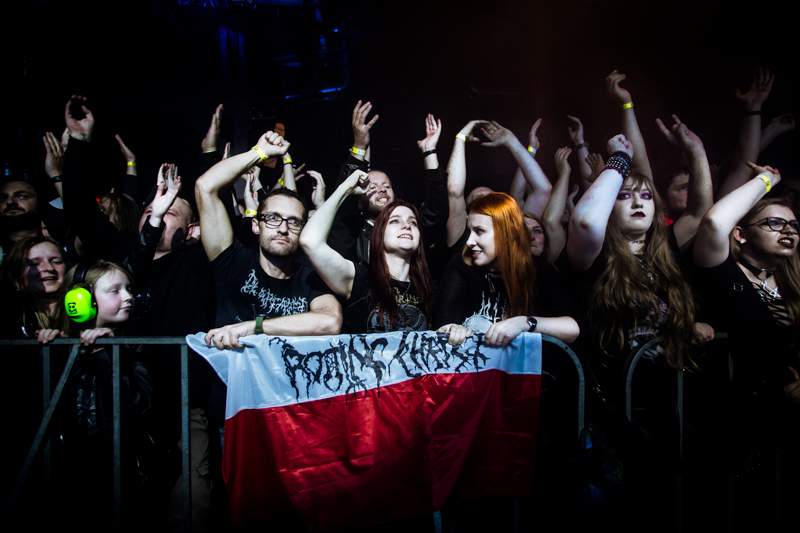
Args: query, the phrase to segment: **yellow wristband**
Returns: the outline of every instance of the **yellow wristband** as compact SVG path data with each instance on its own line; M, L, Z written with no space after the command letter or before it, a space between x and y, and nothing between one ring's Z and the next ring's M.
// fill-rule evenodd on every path
M255 210L247 209L245 212L245 216L248 217L253 217L257 216L258 212Z
M625 110L631 108L633 108L633 103L631 102L629 102L622 105L622 109Z
M285 186L285 183L283 179L279 177L278 182L282 187Z
M283 163L286 164L291 164L292 162L292 158L290 157L284 157L283 159Z
M252 148L252 150L256 151L259 156L261 161L265 161L268 158L264 151L257 145Z
M763 181L766 186L766 193L769 193L771 189L771 182L769 178L765 175L761 174L763 175L756 176Z
M359 149L354 146L351 149L351 153L358 155L364 156L366 154L366 150Z
M127 166L131 166L135 167L136 166L136 162L134 161L129 161L128 163L127 161Z
M467 141L467 139L465 135L459 133L459 134L456 135L457 140L458 139L460 139L465 142Z
M531 146L530 145L527 149L534 157L537 152L537 150Z

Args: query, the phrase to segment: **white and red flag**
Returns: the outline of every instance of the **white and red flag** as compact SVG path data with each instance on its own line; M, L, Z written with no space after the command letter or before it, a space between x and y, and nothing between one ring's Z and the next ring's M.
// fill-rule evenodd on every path
M530 489L536 440L541 374L541 334L522 334L507 348L491 348L483 344L483 336L474 336L455 348L434 332L397 332L385 334L296 337L253 336L242 339L245 350L219 350L205 347L202 333L187 337L188 345L207 359L227 386L227 397L223 465L231 521L236 528L260 529L289 513L297 513L311 531L338 531L441 510L444 502L491 494L526 495Z

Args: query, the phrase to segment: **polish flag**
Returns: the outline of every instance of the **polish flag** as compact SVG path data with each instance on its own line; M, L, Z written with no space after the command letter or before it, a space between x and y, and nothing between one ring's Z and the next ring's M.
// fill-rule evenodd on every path
M223 464L230 518L235 528L261 529L299 519L312 531L339 531L439 511L446 502L486 495L527 495L531 484L536 437L541 376L541 335L525 333L506 348L491 348L483 344L483 335L473 336L456 348L449 345L444 337L433 332L397 332L385 334L296 337L253 336L242 339L245 350L220 350L204 346L202 333L186 337L189 346L208 360L227 386Z

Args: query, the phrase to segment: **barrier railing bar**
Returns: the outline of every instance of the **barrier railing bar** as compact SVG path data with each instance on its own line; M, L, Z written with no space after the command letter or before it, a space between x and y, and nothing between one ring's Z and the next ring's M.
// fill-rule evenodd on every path
M192 478L191 465L191 451L190 422L188 354L188 347L185 343L181 345L181 420L182 427L181 429L182 441L182 481L183 501L183 531L187 532L192 531L191 524L192 513L191 496L191 482Z
M113 450L114 510L114 530L118 532L122 530L121 507L121 405L120 359L119 344L112 345L112 379L113 401Z
M632 420L632 397L631 393L632 387L632 381L635 368L638 362L647 349L648 349L661 341L661 338L657 337L652 339L640 347L630 358L628 370L626 377L625 394L625 411L627 419L630 421Z
M126 337L99 338L95 340L95 345L119 345L130 344L153 345L174 345L185 344L185 337L181 336L161 337L130 336ZM0 339L0 346L43 346L36 339ZM64 338L51 341L47 345L75 345L81 343L80 339L76 338Z
M42 349L42 375L43 383L42 387L43 401L43 417L44 417L50 404L51 388L51 380L50 371L51 373L50 347L46 345ZM43 481L45 493L49 493L51 476L51 443L49 437L46 442L43 454Z
M24 463L11 494L8 499L0 523L5 523L10 520L12 510L20 493L35 457L39 450L51 423L60 398L65 387L67 381L78 355L79 347L75 346L71 352L48 407Z
M578 357L575 353L568 345L552 336L546 335L542 335L542 340L548 342L555 344L562 348L570 357L575 365L578 376L578 418L577 431L576 435L579 436L585 425L585 376L582 365Z

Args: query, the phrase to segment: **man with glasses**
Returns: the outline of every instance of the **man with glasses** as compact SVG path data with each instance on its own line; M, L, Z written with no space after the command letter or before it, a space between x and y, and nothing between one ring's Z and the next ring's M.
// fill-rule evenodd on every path
M298 250L299 235L307 219L307 209L304 201L296 192L285 188L273 189L259 206L258 214L252 221L252 232L258 236L259 250L249 250L236 240L220 192L228 190L242 173L271 157L285 155L290 145L277 133L267 132L251 150L218 163L197 180L195 192L200 216L201 240L214 272L217 296L216 328L208 332L205 343L221 348L242 349L239 338L247 335L260 334L297 336L339 334L342 321L341 306L328 288L311 268L293 263Z

